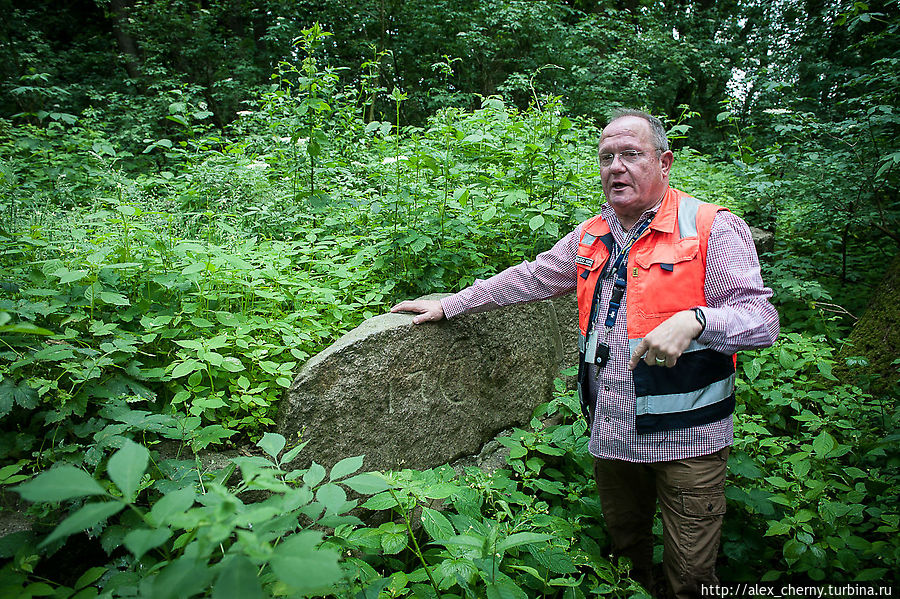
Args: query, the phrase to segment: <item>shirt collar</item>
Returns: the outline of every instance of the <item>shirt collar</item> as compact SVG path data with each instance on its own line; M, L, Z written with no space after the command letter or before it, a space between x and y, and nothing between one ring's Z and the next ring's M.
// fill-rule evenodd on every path
M673 189L670 187L660 200L652 207L644 211L632 228L636 227L649 218L655 218L649 227L653 229L668 232L674 230L674 212L676 205L672 200L674 198ZM608 224L615 223L615 228L622 233L623 236L629 234L622 225L611 205L606 201L601 207L601 215Z

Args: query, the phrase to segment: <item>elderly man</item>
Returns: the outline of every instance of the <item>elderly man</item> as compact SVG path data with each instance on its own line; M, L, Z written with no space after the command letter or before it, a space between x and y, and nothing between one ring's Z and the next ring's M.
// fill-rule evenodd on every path
M577 291L580 334L579 395L590 426L589 450L595 458L594 474L614 555L631 558L633 577L652 591L652 524L658 501L663 523L663 569L670 592L676 597L699 597L701 584L716 584L715 564L725 506L724 483L728 453L733 439L735 352L772 345L779 332L778 318L761 279L758 259L746 223L721 207L699 201L667 185L673 159L661 121L637 109L617 111L602 133L599 144L602 187L607 200L600 212L560 240L552 249L439 301L404 301L391 310L416 312L416 324Z

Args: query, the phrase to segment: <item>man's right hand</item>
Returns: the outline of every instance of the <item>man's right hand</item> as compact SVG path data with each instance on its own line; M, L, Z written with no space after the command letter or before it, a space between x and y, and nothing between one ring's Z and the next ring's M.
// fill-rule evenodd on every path
M391 308L389 312L412 312L419 315L413 318L413 324L420 324L424 322L434 321L438 321L444 318L444 312L440 300L407 300L399 303Z

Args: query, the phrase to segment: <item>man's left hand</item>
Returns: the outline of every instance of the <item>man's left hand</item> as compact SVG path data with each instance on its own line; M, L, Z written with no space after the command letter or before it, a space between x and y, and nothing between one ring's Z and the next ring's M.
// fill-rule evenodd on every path
M691 310L685 310L675 314L646 335L637 346L631 356L628 368L632 371L642 359L648 366L667 367L673 367L691 341L700 334L702 327Z

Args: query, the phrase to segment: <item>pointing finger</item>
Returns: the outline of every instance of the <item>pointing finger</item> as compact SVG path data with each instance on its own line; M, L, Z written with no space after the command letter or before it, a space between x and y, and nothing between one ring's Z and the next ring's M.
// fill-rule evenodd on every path
M636 346L630 358L628 366L628 370L633 370L637 365L641 359L642 356L647 353L649 348L646 339L642 339L640 343Z

